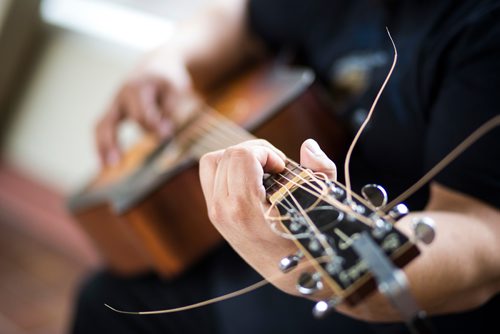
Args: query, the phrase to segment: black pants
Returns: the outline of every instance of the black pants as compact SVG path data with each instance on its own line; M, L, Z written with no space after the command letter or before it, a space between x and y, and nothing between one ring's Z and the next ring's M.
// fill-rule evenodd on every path
M122 310L140 311L172 308L194 303L240 289L262 279L249 267L227 246L222 246L198 265L178 279L170 281L163 280L152 273L130 278L117 277L106 271L98 273L87 281L81 289L72 325L72 334L147 333L175 334L179 333L262 334L289 334L320 333L358 334L383 333L408 333L406 327L400 324L375 325L355 320L334 312L326 319L319 320L312 318L311 311L314 303L304 299L286 295L272 286L266 286L249 294L198 309L172 314L143 316L118 314L105 307L104 302ZM440 333L500 333L500 324L496 319L500 313L500 297L478 310L457 315L432 318L431 321Z

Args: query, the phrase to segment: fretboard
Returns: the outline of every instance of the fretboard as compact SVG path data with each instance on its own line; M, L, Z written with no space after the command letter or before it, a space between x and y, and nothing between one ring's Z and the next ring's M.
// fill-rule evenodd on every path
M291 160L286 163L286 169L281 173L267 176L264 180L264 185L266 189L266 194L268 199L272 204L280 200L284 197L290 192L293 192L294 189L306 179L308 178L307 171L299 165Z
M185 125L175 137L175 142L170 146L178 157L187 154L191 157L199 160L204 154L229 147L250 139L255 139L255 137L244 129L218 113L210 110L198 114L189 121ZM278 201L307 177L305 170L292 160L286 163L286 170L282 173L270 176L265 178L264 182L268 199L272 202ZM166 149L164 157L168 157L168 148Z
M180 144L184 146L190 153L192 157L199 159L206 153L226 148L233 145L240 143L246 140L255 139L255 137L238 125L214 111L200 113L192 123L178 138Z

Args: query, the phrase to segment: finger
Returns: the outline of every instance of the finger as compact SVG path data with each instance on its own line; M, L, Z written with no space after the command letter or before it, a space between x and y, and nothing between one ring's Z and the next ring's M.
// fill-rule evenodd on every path
M161 138L165 138L172 134L172 126L166 112L162 112L160 102L161 104L161 96L166 93L162 91L165 85L158 83L149 83L144 86L139 93L140 104L144 115L144 121L147 125L147 128L151 129Z
M239 145L231 148L226 151L221 161L220 165L227 165L226 188L229 196L244 199L253 199L257 197L263 202L265 199L265 190L263 184L263 180L264 172L275 173L281 172L285 167L285 161L275 150L265 145Z
M136 87L127 87L123 94L123 98L125 111L125 115L126 114L146 131L151 133L155 133L156 129L154 125L150 122L146 116L148 112L147 109L150 106L145 106L141 96L142 94L140 90L143 90L143 87L140 88Z
M200 160L199 167L199 173L200 181L203 193L208 206L212 203L214 189L215 175L216 175L219 162L221 160L224 150L220 150L214 152L208 153L202 156Z
M167 82L163 82L160 86L161 90L158 96L158 103L161 109L163 116L168 118L173 127L183 124L191 118L195 114L202 109L204 104L199 96L193 91L182 91L177 87L171 83Z
M97 124L95 132L95 139L102 167L103 166L109 166L116 165L121 158L121 153L117 139L117 133L118 125L123 117L118 100L115 100L106 114Z
M336 167L334 163L327 156L321 149L316 141L312 139L308 139L302 144L300 154L301 164L305 167L310 169L316 172L321 172L326 174L328 178L332 179L336 179Z
M262 146L267 148L271 150L278 155L279 158L285 162L286 162L287 159L285 154L266 140L262 139L251 139L253 140L248 140L237 145L236 146L248 147L257 146Z

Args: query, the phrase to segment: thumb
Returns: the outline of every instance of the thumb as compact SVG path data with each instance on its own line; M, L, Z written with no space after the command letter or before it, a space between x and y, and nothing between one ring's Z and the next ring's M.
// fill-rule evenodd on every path
M330 179L336 179L336 167L332 160L330 160L327 156L321 149L316 141L312 139L308 139L301 145L300 158L301 164L305 167L310 169L316 172L322 172L326 174Z

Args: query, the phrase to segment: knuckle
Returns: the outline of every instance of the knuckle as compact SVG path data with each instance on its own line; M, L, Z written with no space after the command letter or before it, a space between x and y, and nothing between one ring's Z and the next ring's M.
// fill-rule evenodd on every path
M208 216L211 222L215 223L219 223L223 221L225 216L224 213L224 208L219 201L215 201L207 208Z
M224 153L225 156L229 158L245 158L252 155L252 149L246 146L236 145L238 146L233 146L226 149Z
M264 146L272 146L272 144L268 141L264 139L255 139L255 144L261 145Z
M246 211L242 210L248 206L247 199L242 196L234 196L229 200L231 201L214 198L213 201L207 210L210 221L218 225L230 223L233 224L237 224L245 222L247 219Z
M205 166L212 165L218 162L219 153L217 152L210 152L205 154L200 158L199 163L202 168Z

